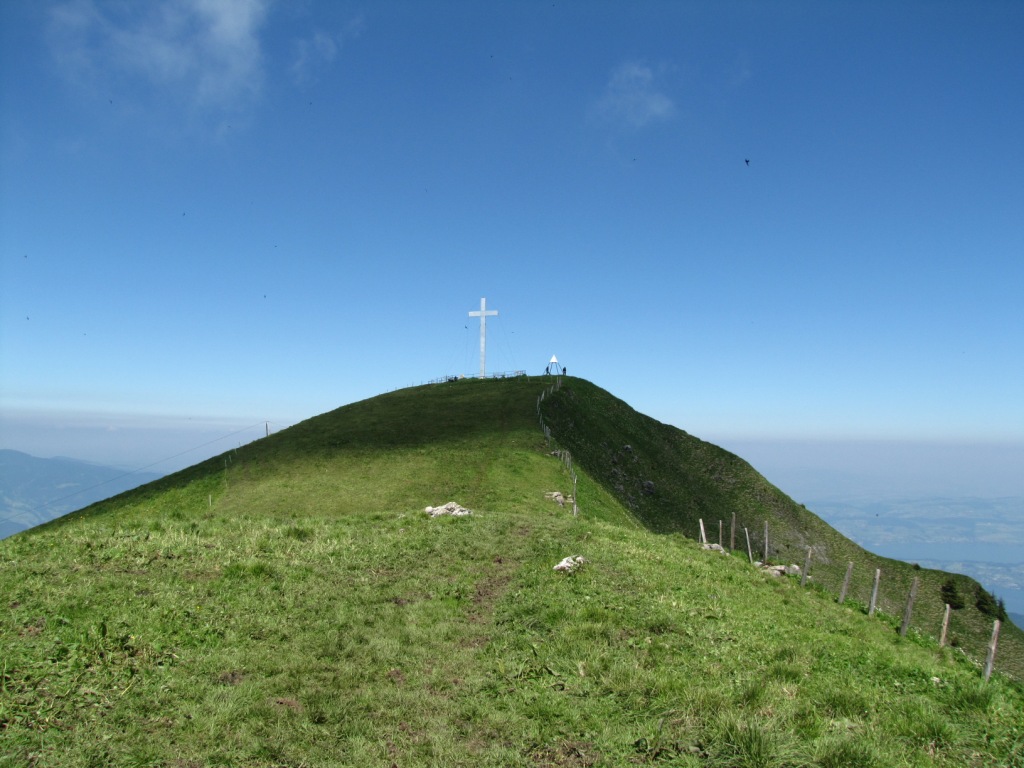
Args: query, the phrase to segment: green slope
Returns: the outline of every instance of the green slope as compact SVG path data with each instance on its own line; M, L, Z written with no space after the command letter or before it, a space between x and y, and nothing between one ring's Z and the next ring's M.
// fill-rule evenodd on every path
M823 591L764 576L741 559L705 552L679 534L650 532L635 521L670 531L671 515L652 521L639 499L627 510L630 486L580 447L576 463L582 512L577 518L544 497L545 491L569 489L565 470L543 441L535 401L546 380L470 381L399 391L340 409L132 492L0 543L0 589L7 609L0 624L0 765L123 766L611 766L641 764L732 766L1012 765L1024 758L1023 693L1020 684L1000 672L984 685L974 662L915 631L900 639L889 615L869 619L853 606L839 606ZM559 440L592 436L621 405L581 380L570 380L544 407ZM623 409L629 432L608 432L609 446L630 443L657 497L668 492L667 466L680 456L652 452L664 427ZM472 517L428 519L421 509L452 499L476 511ZM561 558L578 553L589 562L568 577L552 569Z
M730 546L733 520L736 515L736 549L746 557L745 527L749 533L755 559L763 559L765 521L769 529L769 562L804 565L810 547L812 583L838 597L850 562L855 566L847 594L850 600L869 606L876 568L882 571L877 608L901 619L914 578L920 580L911 623L921 631L939 637L946 600L941 590L949 581L966 605L952 612L948 638L978 660L985 657L994 619L976 609L977 597L990 597L975 580L874 555L854 543L772 485L738 456L643 415L590 382L572 379L544 403L543 416L559 442L648 528L660 532L680 532L694 539L699 536L699 521L703 519L709 540L717 542L720 520L725 544ZM1008 621L1002 627L997 667L1024 680L1024 633Z

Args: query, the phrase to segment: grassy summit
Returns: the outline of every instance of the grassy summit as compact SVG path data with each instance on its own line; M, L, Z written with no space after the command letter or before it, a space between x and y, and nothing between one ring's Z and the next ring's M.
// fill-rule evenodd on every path
M0 627L0 765L137 766L596 766L600 765L769 766L1013 765L1024 761L1024 692L1015 678L999 673L983 685L977 665L960 650L936 647L930 615L904 639L895 630L901 586L874 618L864 616L862 583L846 606L836 606L829 579L855 555L863 569L875 561L777 491L737 457L647 418L587 382L570 378L543 406L557 440L575 455L581 514L575 519L543 493L570 489L564 468L544 443L536 418L536 398L548 380L467 381L399 391L342 408L139 489L0 543L0 590L6 607ZM780 559L803 563L801 546L815 546L815 589L765 576L741 558L701 551L693 542L696 518L730 521L733 509L753 532L769 518ZM472 517L429 519L421 510L453 499L475 511ZM960 646L974 651L973 603L958 612ZM569 576L552 569L566 555L583 555L588 564ZM1019 654L1019 634L1003 636L1000 660Z

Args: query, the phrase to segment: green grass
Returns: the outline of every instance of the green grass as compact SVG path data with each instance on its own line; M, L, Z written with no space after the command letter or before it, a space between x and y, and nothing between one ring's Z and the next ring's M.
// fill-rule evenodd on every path
M146 487L0 543L0 590L6 607L0 626L0 766L622 766L1006 766L1024 762L1024 692L1016 680L999 672L986 685L973 661L917 632L899 639L889 614L871 619L822 590L764 576L741 559L702 551L680 532L650 532L619 499L614 484L577 454L581 515L577 518L544 497L544 491L568 489L565 471L541 437L533 408L544 380L462 382L397 392L335 411ZM421 509L453 499L476 511L472 517L430 520ZM589 562L568 577L552 570L559 559L577 553Z
M763 558L764 524L769 522L769 562L804 565L808 546L812 549L811 584L838 597L849 561L855 564L847 598L852 609L867 612L876 568L883 571L878 608L884 614L901 618L914 577L920 581L911 625L918 631L938 638L944 612L943 585L951 579L968 605L951 613L949 641L975 659L984 659L994 620L975 609L974 594L981 587L969 577L919 567L870 553L846 538L807 509L790 499L739 457L676 428L648 418L589 382L572 379L545 402L544 417L560 444L571 451L578 465L583 467L649 529L661 532L678 532L695 539L699 534L699 519L703 519L710 540L717 541L720 520L723 524L725 544L729 547L732 518L736 515L736 549L746 557L745 528L749 531L755 560ZM1024 634L1014 625L1004 622L996 668L1024 680Z

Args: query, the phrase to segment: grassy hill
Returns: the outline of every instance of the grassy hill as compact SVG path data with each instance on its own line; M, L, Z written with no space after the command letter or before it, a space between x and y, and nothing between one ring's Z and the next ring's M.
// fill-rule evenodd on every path
M643 415L589 382L574 379L544 402L544 418L561 445L570 450L575 459L650 530L664 533L677 532L697 539L702 518L710 541L717 541L721 520L724 544L729 547L734 512L736 516L736 549L746 557L745 527L749 532L754 558L763 559L765 521L769 529L769 562L804 565L810 547L812 582L838 597L850 562L855 563L847 598L866 607L870 602L876 568L882 571L877 608L901 619L913 579L920 581L911 625L936 637L940 636L945 604L951 593L964 602L964 608L952 612L948 634L950 641L977 659L985 657L994 617L977 610L977 603L993 604L991 597L973 578L920 567L869 553L781 492L738 456ZM1006 622L1001 635L1000 668L1024 680L1024 632Z
M544 402L544 416L559 442L574 453L581 513L577 519L543 494L570 488L566 472L540 434L535 403L546 379L457 382L404 390L350 405L90 508L0 542L0 592L7 607L0 624L0 766L608 766L654 764L690 766L1005 766L1024 761L1024 690L1013 677L999 672L985 685L975 661L915 630L900 639L891 607L869 619L855 601L839 607L827 589L830 572L856 551L809 513L793 504L736 457L644 417L590 384L573 378ZM695 517L714 520L735 510L755 530L767 514L783 560L805 544L822 548L815 589L763 575L742 558L701 551L692 540ZM430 519L421 510L453 499L475 511L471 517ZM588 563L569 576L552 570L567 555L583 555ZM999 650L1012 658L1017 636L1010 634ZM957 633L974 642L966 619Z

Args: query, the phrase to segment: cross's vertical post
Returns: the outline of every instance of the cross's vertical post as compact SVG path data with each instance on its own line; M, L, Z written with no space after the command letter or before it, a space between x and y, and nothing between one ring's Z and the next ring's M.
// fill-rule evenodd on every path
M486 318L489 316L497 316L498 312L494 310L487 311L486 306L486 298L481 298L480 311L471 311L467 314L471 317L480 317L480 377L485 378L485 359L486 337Z

